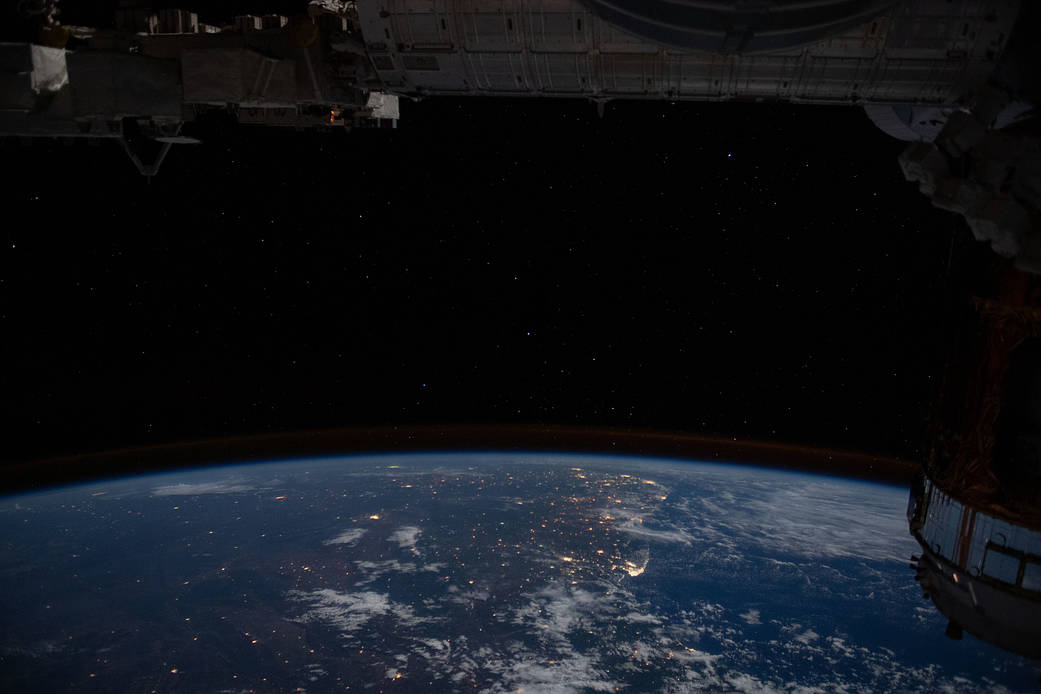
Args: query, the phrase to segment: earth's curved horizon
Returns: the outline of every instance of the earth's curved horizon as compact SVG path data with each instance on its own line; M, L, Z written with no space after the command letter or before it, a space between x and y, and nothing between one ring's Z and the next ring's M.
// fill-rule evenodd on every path
M235 463L250 463L321 456L423 451L499 451L611 453L666 457L689 460L759 465L897 484L909 484L920 463L869 453L770 441L743 440L681 432L594 427L503 425L419 425L322 429L197 439L73 454L16 462L3 466L3 491L14 492L144 473L200 468Z
M906 487L805 472L634 455L501 452L385 452L163 472L20 494L0 499L0 605L7 625L0 639L0 689L7 691L444 691L581 693L590 692L740 692L748 694L907 691L1011 692L1036 689L1038 665L972 638L952 642L943 637L944 618L921 596L905 562L917 546L906 530Z

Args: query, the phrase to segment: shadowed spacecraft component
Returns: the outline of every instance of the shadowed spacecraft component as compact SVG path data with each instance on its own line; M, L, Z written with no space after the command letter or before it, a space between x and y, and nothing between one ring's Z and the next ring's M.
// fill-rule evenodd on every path
M932 447L919 479L913 484L907 512L910 530L922 549L921 557L912 557L912 567L925 594L950 621L946 635L959 639L964 631L1021 655L1041 659L1041 315L1036 302L1041 289L1036 276L1009 270L1002 279L999 297L975 300L967 310L946 368L943 390L931 422Z
M678 2L670 0L588 0L587 4L597 16L610 24L651 42L686 51L747 54L782 51L813 43L842 33L876 18L896 4L898 0L819 0L815 2L795 2L780 0L753 2L714 1Z
M921 557L912 557L912 567L924 593L949 620L946 636L959 640L964 630L1001 648L1032 658L1041 658L1041 530L1028 528L960 502L925 478L913 494L908 512L912 533L924 549Z
M147 11L122 2L113 30L59 25L55 0L30 2L37 34L0 45L0 136L118 139L143 175L154 175L173 144L195 141L181 135L181 126L211 111L225 112L242 124L304 128L397 127L399 97L470 96L580 98L593 102L601 114L611 100L787 102L860 106L881 130L910 144L899 160L903 171L937 207L963 215L974 236L1027 271L1041 272L1041 147L1034 131L1023 126L1038 98L1039 86L1033 59L1038 4L1007 0L543 0L537 4L515 0L311 0L304 17L242 15L222 26L201 23L196 13L180 10Z

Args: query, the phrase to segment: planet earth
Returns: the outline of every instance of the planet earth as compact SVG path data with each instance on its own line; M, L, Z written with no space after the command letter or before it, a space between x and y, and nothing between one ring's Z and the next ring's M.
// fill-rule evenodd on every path
M94 483L0 498L0 610L0 690L7 692L111 691L140 692L755 692L980 692L1037 691L1038 665L967 636L959 642L943 638L945 620L922 596L907 562L918 546L907 533L906 488L764 468L621 456L531 453L438 453L353 456L230 466Z

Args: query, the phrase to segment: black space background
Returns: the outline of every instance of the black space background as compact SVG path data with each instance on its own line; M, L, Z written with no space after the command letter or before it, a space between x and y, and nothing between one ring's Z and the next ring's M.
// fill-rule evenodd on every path
M213 121L194 128L205 144L173 149L157 179L147 186L116 145L4 144L4 246L0 253L0 351L4 461L215 436L338 426L487 423L564 424L667 430L849 449L914 459L925 451L925 428L956 306L990 252L972 241L961 220L936 208L900 175L896 159L903 145L876 130L859 108L642 102L611 104L603 121L585 101L431 100L405 104L399 130L336 134L250 129Z

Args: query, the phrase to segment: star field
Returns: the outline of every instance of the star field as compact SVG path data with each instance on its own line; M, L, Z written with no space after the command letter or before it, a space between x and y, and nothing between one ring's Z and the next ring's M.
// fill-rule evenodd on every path
M587 102L444 100L405 104L399 129L342 135L258 130L213 120L195 125L203 145L175 149L149 186L115 147L5 144L13 165L23 172L3 193L12 223L5 225L0 320L5 340L4 418L11 433L4 453L8 460L197 437L333 426L427 423L543 423L639 427L850 448L888 455L917 457L941 358L952 291L978 255L966 231L902 180L895 159L902 145L876 130L858 109L742 104L616 103L599 120Z

